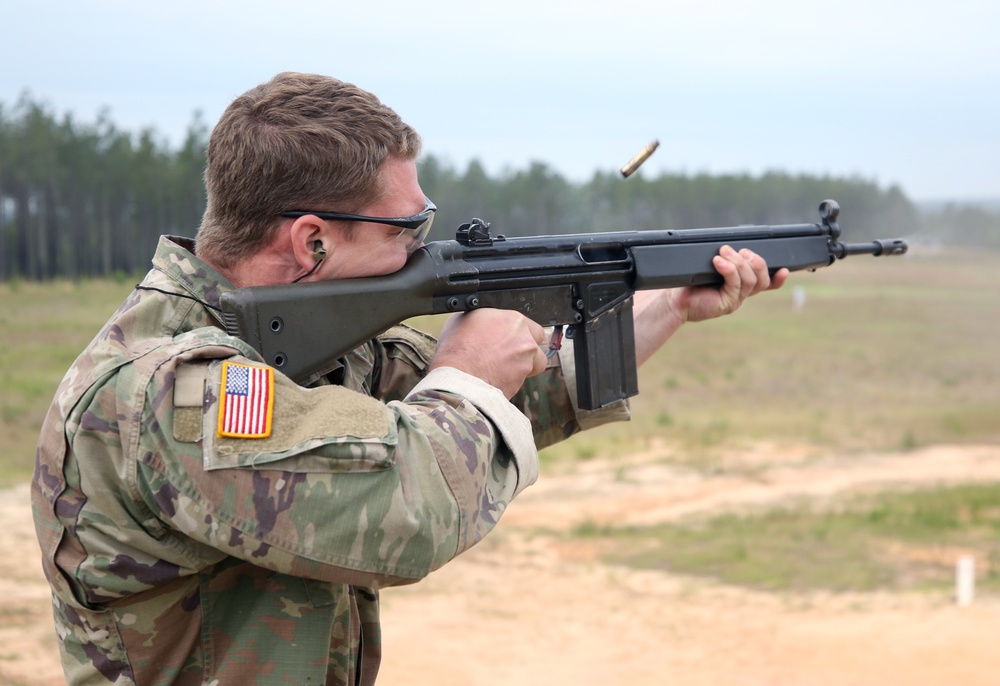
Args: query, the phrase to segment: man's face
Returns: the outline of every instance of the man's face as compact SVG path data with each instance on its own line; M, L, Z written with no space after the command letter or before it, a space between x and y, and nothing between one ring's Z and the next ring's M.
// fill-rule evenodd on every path
M404 266L414 247L412 239L400 234L400 227L364 222L355 222L353 234L349 236L343 231L336 232L339 237L326 270L321 270L321 278L326 280L384 275L396 272ZM383 163L381 172L384 190L382 199L361 209L357 214L375 217L404 217L417 214L424 210L426 199L418 183L415 160L406 161L395 158L390 158Z

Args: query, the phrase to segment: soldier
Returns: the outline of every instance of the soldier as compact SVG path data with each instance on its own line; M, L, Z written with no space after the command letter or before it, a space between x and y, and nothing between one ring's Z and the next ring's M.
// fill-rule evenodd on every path
M628 417L627 402L589 413L575 409L571 351L546 362L542 328L513 311L481 310L451 318L438 341L407 327L394 327L300 386L266 365L252 348L220 327L219 295L237 287L389 274L399 269L427 235L435 210L418 185L415 162L421 143L416 133L369 92L328 77L285 73L235 99L210 135L206 175L208 206L196 240L162 236L149 273L67 372L42 429L32 493L36 527L50 584L64 670L69 684L372 684L380 661L378 588L416 581L473 545L490 531L512 499L538 476L537 449L590 427ZM690 288L637 294L635 311L637 360L642 363L682 324L732 312L750 295L782 285L787 271L770 278L765 263L755 254L724 249L714 264L726 281L721 288Z

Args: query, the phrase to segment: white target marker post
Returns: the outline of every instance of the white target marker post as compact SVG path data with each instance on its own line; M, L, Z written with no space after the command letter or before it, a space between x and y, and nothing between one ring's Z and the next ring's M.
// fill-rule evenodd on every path
M975 592L975 562L973 557L969 555L963 555L958 560L956 566L956 598L957 604L961 607L966 607L971 605L973 601Z

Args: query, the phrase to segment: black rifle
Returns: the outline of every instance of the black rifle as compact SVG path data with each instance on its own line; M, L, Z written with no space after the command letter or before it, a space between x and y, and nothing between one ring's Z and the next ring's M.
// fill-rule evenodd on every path
M333 361L394 325L414 316L466 311L484 307L517 310L543 326L567 327L565 336L573 339L579 407L592 410L638 393L631 297L638 290L722 283L711 261L724 245L753 250L767 261L769 269L815 270L850 255L902 255L908 246L899 238L850 245L840 242L839 205L828 199L819 206L821 222L814 224L615 232L506 238L489 234L489 225L477 219L460 227L454 241L431 241L413 254L403 268L392 275L310 283L246 288L223 294L221 304L227 330L255 348L268 363L300 383L331 366Z

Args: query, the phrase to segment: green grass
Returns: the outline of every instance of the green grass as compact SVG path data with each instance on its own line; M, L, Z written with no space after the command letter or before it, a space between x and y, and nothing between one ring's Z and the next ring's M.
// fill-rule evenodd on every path
M751 442L767 441L779 444L810 444L829 450L854 452L912 449L931 444L997 442L1000 438L1000 293L992 274L998 254L947 253L922 256L918 253L899 259L854 257L817 272L795 274L784 290L756 296L734 316L687 326L640 370L639 395L632 400L633 420L629 425L610 425L597 430L587 439L624 452L643 448L653 440L666 440L692 459ZM792 288L802 286L808 298L802 311L792 309ZM566 445L546 450L549 460L571 457L575 449Z
M713 578L721 582L769 591L810 591L941 590L953 587L958 556L971 553L978 560L977 588L996 593L1000 588L1000 483L953 487L906 493L882 494L841 503L834 509L821 509L805 504L749 514L727 513L706 519L638 528L602 528L585 521L572 534L576 536L604 540L605 560L644 569L654 569Z
M674 447L675 458L714 469L722 453L756 442L815 446L819 451L887 451L947 443L1000 442L1000 295L994 277L997 253L952 252L915 254L900 258L853 257L819 272L796 274L784 290L755 297L736 315L686 327L640 371L640 395L632 400L633 422L606 426L544 451L545 461L586 459L646 449L654 442ZM132 287L129 280L36 284L23 282L0 284L0 426L5 440L0 445L0 485L30 477L38 429L63 373ZM803 286L808 300L800 312L792 308L792 287ZM440 326L440 318L420 318L432 331Z
M131 282L107 280L78 283L64 282L41 284L20 281L0 284L0 429L4 438L0 444L0 486L26 480L31 477L39 428L62 376L131 289Z
M948 252L930 255L915 254L899 260L853 258L813 274L797 274L785 290L756 297L735 316L687 327L642 369L631 423L605 426L543 452L547 462L585 460L666 445L670 459L710 473L728 468L724 457L752 444L806 447L809 454L904 450L941 443L978 444L1000 442L1000 294L993 278L996 253ZM885 494L823 510L803 504L768 512L734 514L643 529L607 529L584 523L573 534L600 539L609 559L633 566L709 576L724 582L771 590L852 590L941 588L952 584L956 555L971 552L981 562L980 589L1000 590L1000 486L988 484L897 495ZM108 280L77 283L0 283L0 486L30 479L38 431L62 375L132 287L129 282ZM800 312L792 308L792 287L806 289L807 303ZM432 332L440 328L441 318L419 319Z

